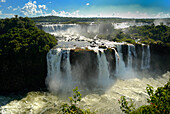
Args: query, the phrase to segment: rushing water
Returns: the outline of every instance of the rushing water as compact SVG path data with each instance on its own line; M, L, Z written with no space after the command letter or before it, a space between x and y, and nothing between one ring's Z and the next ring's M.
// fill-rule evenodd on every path
M130 98L135 101L136 107L146 104L148 96L146 93L146 89L147 84L149 84L154 87L154 89L163 85L168 82L170 75L170 71L162 76L155 79L150 77L151 78L145 77L141 79L136 78L132 79L124 80L119 79L115 82L109 88L105 90L99 89L95 89L93 92L88 90L81 90L82 96L83 94L81 102L78 105L78 107L89 109L92 111L96 111L97 114L101 114L105 113L110 114L116 114L121 113L121 111L119 107L118 100L123 95L127 97L129 99ZM38 113L42 114L57 113L60 109L61 104L64 104L64 102L68 102L68 99L62 99L62 97L57 96L47 92L29 92L26 97L24 97L20 100L14 100L7 104L7 105L3 106L0 108L0 112L3 114L9 114L14 113L12 114L21 113L34 113L38 114ZM0 100L11 99L8 97L0 96Z

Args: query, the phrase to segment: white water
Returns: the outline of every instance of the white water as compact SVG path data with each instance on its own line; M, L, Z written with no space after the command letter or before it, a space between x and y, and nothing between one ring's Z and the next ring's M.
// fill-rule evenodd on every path
M115 60L119 62L117 62L116 67L116 75L117 77L121 77L124 73L126 71L125 64L123 60L123 57L121 45L117 45L117 49L119 57L120 58L118 58ZM116 55L116 57L117 57L117 56ZM119 59L120 60L118 60L118 59Z
M97 54L98 64L98 71L99 69L98 80L97 81L100 85L101 86L105 87L108 83L110 79L109 76L110 78L109 66L108 65L109 63L107 61L106 56L104 52L104 50L98 50Z
M141 69L146 69L150 68L150 48L148 44L147 48L146 50L144 46L142 46L142 56L141 65Z
M131 47L132 46L128 45L128 68L131 69L132 69L132 51L131 53L132 49L131 51Z
M48 72L47 76L46 83L48 86L49 90L53 92L57 92L62 88L64 87L64 90L68 90L70 89L70 85L72 82L71 70L70 59L70 50L64 50L64 51L59 48L58 48L54 50L51 50L47 55L47 64ZM65 71L64 74L61 70L61 60L62 56L64 60L64 64L63 69Z
M155 88L165 85L168 81L170 76L170 72L169 72L160 77L154 78L149 77L140 79L137 78L125 80L118 80L114 83L112 85L109 89L105 90L94 90L94 93L91 93L91 91L80 91L83 96L81 101L78 105L78 107L85 109L89 109L92 111L96 111L97 114L120 114L121 112L118 102L118 101L122 95L126 96L127 100L132 99L135 103L137 108L138 107L142 105L147 105L147 100L148 96L146 93L146 88L147 84L149 84ZM44 113L48 114L55 113L60 113L58 112L61 108L59 107L66 102L68 103L68 99L62 100L62 98L53 94L45 92L29 92L25 98L25 96L20 100L14 100L10 102L4 106L0 107L0 113L5 114L14 114L18 113L20 114L24 113L29 114L39 114ZM2 97L4 99L6 98L2 96L1 96L0 97L0 101ZM9 99L8 96L7 99Z

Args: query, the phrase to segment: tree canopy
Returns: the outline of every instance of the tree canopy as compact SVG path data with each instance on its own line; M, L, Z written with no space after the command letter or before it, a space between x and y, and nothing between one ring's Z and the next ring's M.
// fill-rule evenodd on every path
M6 19L1 19L0 22L0 55L5 55L24 54L29 55L41 53L48 52L50 48L51 48L57 44L57 41L55 37L47 33L46 33L42 30L38 29L35 25L33 21L32 21L27 17L24 18L20 17L19 18L15 17L16 18Z

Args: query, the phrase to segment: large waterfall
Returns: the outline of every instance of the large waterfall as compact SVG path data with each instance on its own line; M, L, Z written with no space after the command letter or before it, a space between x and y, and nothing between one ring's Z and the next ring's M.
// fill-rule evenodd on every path
M84 26L73 24L64 24L66 25L58 24L53 25L42 25L42 29L49 33L54 34L58 39L58 44L56 48L51 50L47 55L48 73L46 83L50 91L57 92L61 90L64 91L70 90L74 87L77 86L81 88L91 89L94 88L104 88L117 79L126 79L135 78L138 71L148 69L150 68L150 47L145 45L140 45L140 50L138 50L137 45L135 45L124 43L118 43L106 40L102 40L97 38L97 33L101 31L102 25L89 25ZM92 31L96 34L93 39L84 37L80 32L84 32L88 33L88 31ZM108 27L110 26L105 26Z
M130 44L129 45L121 44L117 44L115 48L109 49L93 48L89 48L92 50L87 50L82 48L77 51L74 51L77 49L64 48L60 48L52 49L47 55L48 73L46 81L47 85L48 86L50 91L57 92L61 90L64 91L70 90L74 87L77 86L88 89L102 87L106 88L109 84L109 83L115 80L115 78L120 79L124 79L135 78L137 70L144 70L144 69L148 69L150 65L150 50L149 46L142 46L142 59L138 62L142 64L138 65L137 58L138 56L136 52L135 46ZM139 69L137 67L137 66L141 66L141 68Z

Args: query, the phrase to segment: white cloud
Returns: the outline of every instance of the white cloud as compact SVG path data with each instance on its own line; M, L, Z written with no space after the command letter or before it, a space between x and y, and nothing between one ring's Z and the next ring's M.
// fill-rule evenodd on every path
M70 13L70 12L61 11L57 12L54 10L52 10L51 15L57 16L68 17L79 17L80 16L79 13L81 11L78 10L74 12Z
M155 17L158 18L170 18L170 13L166 13L160 12L158 14L157 13Z
M13 6L9 6L8 9L11 9L12 7Z
M46 5L39 5L37 6L41 9L46 9Z
M36 4L36 1L33 1L34 4Z
M16 14L10 14L12 13L8 14L5 14L1 12L3 11L0 11L1 18L10 18L14 16Z
M6 0L1 0L1 2L6 2Z
M91 4L90 3L86 3L87 6Z
M78 14L84 17L114 17L131 18L165 18L169 17L170 19L170 12L161 12L158 8L154 7L148 7L146 8L139 5L122 5L118 6L120 5L115 6L112 5L108 6L93 6L86 8L88 7L83 7L79 9L80 13Z
M15 11L19 9L20 9L19 5L17 8L13 8L13 11Z
M32 2L33 1L29 1L29 2L25 4L23 8L21 8L21 13L26 16L32 16L43 15L43 10L41 9L46 9L46 5L38 5L38 6L37 8L36 1Z
M166 13L160 12L153 14L155 13L151 14L150 14L146 12L138 12L140 11L132 12L128 11L127 13L114 13L113 17L117 17L130 18L169 18L170 17L170 13Z
M129 18L148 18L151 16L146 12L138 12L140 11L133 12L129 11L124 13L116 12L118 13L114 12L113 14L115 15L112 17L116 17Z
M19 8L13 8L13 11L15 11Z

